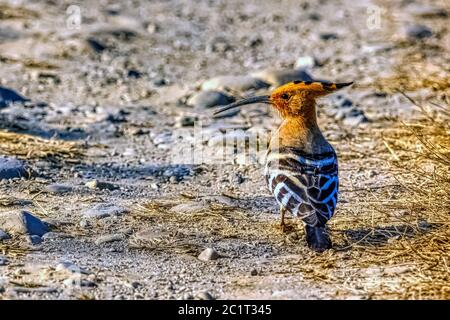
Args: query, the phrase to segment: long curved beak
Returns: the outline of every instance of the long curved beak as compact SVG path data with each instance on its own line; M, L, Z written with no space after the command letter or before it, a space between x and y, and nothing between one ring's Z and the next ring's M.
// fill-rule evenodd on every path
M267 96L258 96L252 97L235 102L224 107L214 112L214 115L216 115L233 108L239 107L245 105L258 103L262 103L271 104L270 97L270 96L265 95Z

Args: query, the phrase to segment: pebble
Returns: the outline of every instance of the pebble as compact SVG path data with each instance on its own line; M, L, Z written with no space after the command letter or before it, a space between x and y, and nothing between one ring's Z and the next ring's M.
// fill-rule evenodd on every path
M71 236L71 235L61 232L49 232L47 233L40 238L44 241L45 241L70 238Z
M302 56L297 59L294 65L294 68L297 69L309 69L313 68L316 64L314 57L310 56Z
M5 240L11 239L10 238L10 236L4 231L0 229L0 241Z
M7 264L8 262L8 258L7 260L6 256L2 255L0 255L0 266L3 266Z
M305 71L300 69L288 69L284 70L266 69L268 70L263 70L252 74L253 77L258 78L276 87L280 86L287 83L294 81L313 81L312 77Z
M414 40L418 40L428 38L432 36L433 34L432 30L426 26L422 25L411 25L413 26L408 26L405 31L405 34L408 39Z
M195 125L195 123L198 119L199 118L195 116L181 115L176 120L176 127L180 128L181 127L191 127Z
M43 240L40 236L36 235L31 235L27 237L27 241L32 245L37 245L41 244Z
M112 234L110 235L106 235L98 237L95 241L96 246L97 245L101 245L101 244L113 242L125 240L123 234Z
M210 208L208 204L197 202L191 201L193 202L182 203L175 206L170 209L170 212L176 213L187 214L191 214L206 210Z
M30 176L29 171L29 169L25 163L25 162L15 159L16 158L2 157L0 155L0 180L7 179L19 178L24 177L28 177Z
M0 109L7 107L9 104L16 103L23 103L30 100L25 98L13 90L8 88L2 87L0 87Z
M253 276L257 276L258 275L258 271L256 269L252 269L250 272L250 275Z
M335 40L339 38L337 34L335 33L321 33L319 37L320 37L321 40L325 40L326 41L331 40Z
M221 92L217 91L209 90L205 90L207 91L202 91L192 95L187 101L186 104L189 106L200 109L204 109L211 108L217 106L223 105L227 105L235 101L234 98Z
M204 250L203 250L198 257L199 260L204 261L208 261L215 260L219 258L219 254L212 248L208 248Z
M93 180L89 181L84 185L90 189L91 189L110 190L111 191L119 189L119 187L118 186L111 183L105 182L101 182L97 180Z
M210 293L206 292L201 292L196 295L196 298L200 300L214 300L214 298Z
M34 216L29 212L25 211L14 211L12 212L0 213L0 227L4 230L12 234L24 234L42 236L49 231L48 226L42 221L38 218Z
M112 216L119 216L129 212L126 208L110 203L101 203L96 205L92 208L86 210L82 212L82 216L86 218L95 218L99 219Z
M56 269L55 267L56 272L63 272L81 274L90 274L90 272L85 269L78 266L72 262L70 261L61 261L61 262L57 264Z
M203 82L200 88L204 91L208 91L210 90L214 91L229 90L243 92L250 90L256 90L263 89L269 87L269 84L260 79L250 76L220 76L218 77L212 78Z
M350 114L345 117L343 121L343 124L350 127L356 127L360 125L361 124L369 122L368 118L362 113L362 111L356 109L352 109L359 114L352 115Z
M56 194L64 194L72 191L73 189L71 186L62 184L53 184L46 186L44 190L49 193Z
M337 95L333 95L331 99L333 107L334 106L340 108L353 106L353 102L349 99L344 96L345 95L338 94Z

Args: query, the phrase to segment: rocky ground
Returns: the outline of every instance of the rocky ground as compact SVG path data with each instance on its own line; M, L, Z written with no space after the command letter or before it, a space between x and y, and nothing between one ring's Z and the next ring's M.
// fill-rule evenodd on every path
M401 122L421 121L423 114L401 91L419 102L449 105L449 6L447 1L245 1L119 1L79 1L0 1L0 225L0 299L219 299L442 298L450 298L448 252L439 253L437 264L444 269L425 268L420 257L398 260L392 249L411 246L419 239L431 240L431 229L444 245L448 244L448 225L431 217L431 205L419 204L403 178L425 189L431 181L387 164L403 157L393 149ZM266 105L257 105L213 119L213 108L250 95L267 92L279 85L297 79L356 82L351 88L319 101L319 119L325 135L336 148L340 157L341 199L336 218L330 225L336 248L320 256L306 249L301 225L292 219L285 234L278 229L278 210L265 185L261 168L266 141L281 120ZM443 190L439 211L448 214L448 189ZM439 118L446 113L434 112L433 117Z

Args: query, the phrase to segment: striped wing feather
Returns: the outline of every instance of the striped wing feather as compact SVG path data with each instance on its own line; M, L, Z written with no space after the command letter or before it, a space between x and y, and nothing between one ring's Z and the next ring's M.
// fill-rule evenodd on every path
M318 225L322 225L333 216L337 202L338 192L338 167L336 154L332 152L322 154L308 155L295 150L280 150L269 153L266 168L266 177L269 188L280 205L292 214L300 217L308 224L313 226Z

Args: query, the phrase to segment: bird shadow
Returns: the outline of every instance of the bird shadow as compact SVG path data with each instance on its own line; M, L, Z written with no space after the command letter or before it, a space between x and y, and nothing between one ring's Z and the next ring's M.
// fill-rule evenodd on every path
M430 232L438 227L438 224L431 224L426 221L422 221L416 226L406 224L369 228L361 228L341 230L336 230L342 234L345 240L343 243L337 244L335 245L335 249L339 251L346 251L355 246L366 247L378 247L386 245L396 240L403 239L410 239Z

